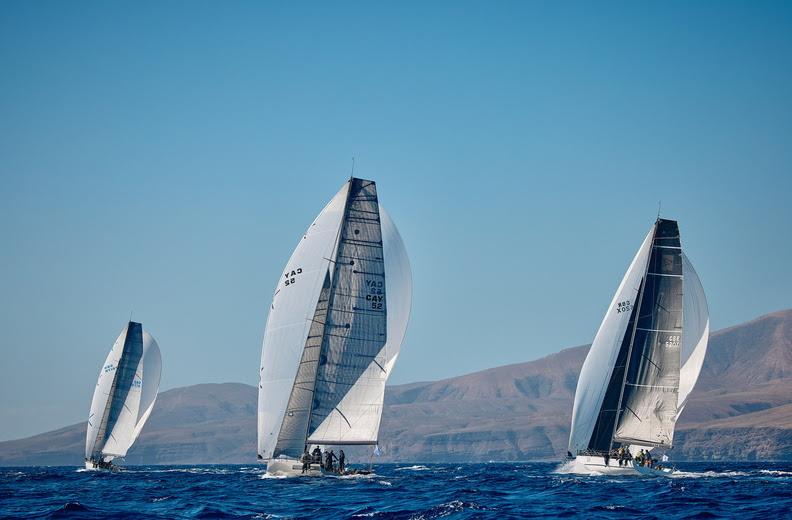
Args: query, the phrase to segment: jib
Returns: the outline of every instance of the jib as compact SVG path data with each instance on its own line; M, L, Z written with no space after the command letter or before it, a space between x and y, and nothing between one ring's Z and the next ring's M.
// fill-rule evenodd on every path
M296 279L296 276L302 273L302 268L298 268L295 270L293 270L284 274L285 280L285 285L287 286L295 283Z

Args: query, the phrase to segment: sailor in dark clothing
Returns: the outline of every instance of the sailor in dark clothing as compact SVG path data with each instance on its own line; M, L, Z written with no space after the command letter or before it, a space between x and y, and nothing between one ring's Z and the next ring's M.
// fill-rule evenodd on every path
M322 465L322 454L321 449L317 445L312 452L312 462L318 464Z
M324 466L325 471L331 472L334 471L333 459L338 459L332 450L325 452L325 468Z
M309 471L312 460L312 456L308 451L306 446L303 454L301 458L302 466L302 472L303 474Z
M339 465L339 474L343 474L345 471L345 454L343 450L341 448L338 459Z

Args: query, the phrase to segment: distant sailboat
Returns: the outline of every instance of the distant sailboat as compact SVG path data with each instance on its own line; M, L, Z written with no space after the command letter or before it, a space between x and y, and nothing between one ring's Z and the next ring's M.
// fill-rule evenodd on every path
M111 462L114 458L124 457L140 433L152 410L158 393L161 371L161 357L158 345L148 332L144 331L141 324L130 321L118 337L101 369L93 397L87 430L85 460L86 469L113 469Z
M613 453L620 448L629 449L634 457L640 450L671 449L675 425L698 378L705 355L709 332L709 319L706 298L696 271L682 250L677 221L658 219L650 230L623 279L612 301L581 370L575 396L568 453L575 459L573 466L584 472L621 473L639 474L631 460L620 463Z
M258 459L267 463L267 473L289 476L301 473L301 455L311 446L354 445L377 445L385 385L398 355L410 315L412 284L408 257L397 228L379 203L375 182L352 177L330 201L307 230L285 267L276 287L269 313L262 348L258 409ZM308 474L320 474L320 464L312 464Z

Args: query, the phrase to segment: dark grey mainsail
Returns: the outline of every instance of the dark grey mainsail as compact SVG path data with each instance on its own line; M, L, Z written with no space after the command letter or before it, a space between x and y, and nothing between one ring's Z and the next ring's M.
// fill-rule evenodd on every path
M385 276L382 235L376 187L374 181L352 178L350 184L346 208L340 231L336 257L332 266L333 273L329 304L317 371L311 414L307 433L310 438L334 410L344 417L338 406L363 373L377 358L386 343L387 335ZM331 444L341 440L326 436L321 439L323 444Z
M677 394L679 389L681 340L683 331L683 283L681 246L677 221L658 219L647 269L640 297L639 313L632 330L632 346L627 357L627 365L614 438L615 442L670 447L677 413Z

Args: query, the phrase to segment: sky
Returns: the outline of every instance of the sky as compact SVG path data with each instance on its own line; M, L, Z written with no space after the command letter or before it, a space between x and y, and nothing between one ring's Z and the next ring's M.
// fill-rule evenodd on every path
M130 315L155 336L164 356L161 390L204 382L257 382L261 342L272 293L288 257L308 225L349 176L354 156L356 176L376 180L380 199L399 227L411 260L414 287L411 323L391 383L433 380L541 357L566 347L590 343L629 262L658 214L679 220L683 243L705 286L714 330L792 306L792 240L792 4L768 2L354 2L0 2L0 441L25 436L85 420L101 363Z

